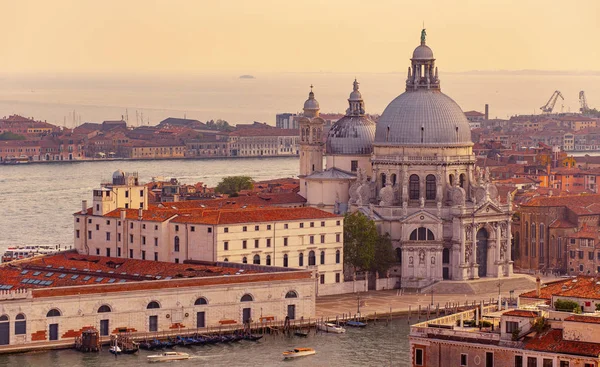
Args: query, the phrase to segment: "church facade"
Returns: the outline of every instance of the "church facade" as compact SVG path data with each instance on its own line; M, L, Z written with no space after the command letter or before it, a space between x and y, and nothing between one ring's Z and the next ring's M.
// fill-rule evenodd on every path
M310 205L337 213L360 211L375 221L381 234L390 233L397 256L397 264L391 271L391 275L401 277L402 287L420 288L441 280L467 280L485 277L501 278L512 276L511 241L511 197L501 198L486 169L476 168L469 123L458 104L441 92L439 76L432 50L426 43L426 35L423 29L421 36L421 44L414 50L408 70L405 91L389 104L376 124L365 116L365 105L356 80L349 98L349 107L345 116L334 124L330 130L325 148L326 168L322 167L324 149L315 149L316 141L304 136L322 131L318 114L318 105L312 92L305 104L305 118L301 121L300 164L300 191Z

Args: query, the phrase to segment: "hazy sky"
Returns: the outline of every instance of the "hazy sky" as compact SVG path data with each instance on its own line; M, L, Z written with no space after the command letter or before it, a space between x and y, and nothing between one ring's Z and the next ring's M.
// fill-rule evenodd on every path
M412 50L417 46L423 20L428 31L428 44L432 47L441 71L491 70L500 69L600 70L600 0L442 0L432 1L372 0L170 0L161 1L141 0L39 0L0 0L2 27L0 34L0 72L135 72L202 73L219 71L248 73L273 71L280 72L326 71L337 72L385 72L406 70Z

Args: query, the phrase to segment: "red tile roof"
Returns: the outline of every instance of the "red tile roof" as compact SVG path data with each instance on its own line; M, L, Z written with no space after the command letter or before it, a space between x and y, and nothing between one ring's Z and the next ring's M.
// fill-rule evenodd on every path
M527 317L525 318L534 318L539 316L537 312L536 311L522 310L512 310L501 314L504 316Z
M0 265L0 285L12 286L11 290L29 288L38 288L59 287L98 284L109 284L136 281L143 281L176 278L212 277L222 275L232 275L238 273L239 267L228 267L212 265L205 265L151 261L111 257L80 255L74 250L47 256L30 258ZM245 269L244 274L262 273L264 271L258 270Z
M558 329L551 329L538 335L537 335L527 342L526 343L524 349L529 350L565 354L584 356L597 357L600 355L600 343L594 343L578 341L564 340L563 337L563 331Z
M570 321L588 323L600 324L600 317L598 316L575 315L574 315L573 315L564 319L564 321Z
M340 218L340 216L311 207L302 207L300 208L274 208L252 209L211 210L205 210L199 213L188 214L184 214L177 217L171 222L178 223L190 223L219 225L230 224L268 222L280 221Z

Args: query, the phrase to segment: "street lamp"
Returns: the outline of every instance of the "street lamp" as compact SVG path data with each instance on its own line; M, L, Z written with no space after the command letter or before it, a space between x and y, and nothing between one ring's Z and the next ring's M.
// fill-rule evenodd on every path
M431 306L434 306L434 291L432 287L431 294Z

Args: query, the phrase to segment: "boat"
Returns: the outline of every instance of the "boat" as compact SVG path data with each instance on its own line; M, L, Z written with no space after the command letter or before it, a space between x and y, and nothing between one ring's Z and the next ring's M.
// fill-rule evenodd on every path
M322 331L330 333L344 333L347 331L342 327L332 323L319 323L318 325L317 323L317 328Z
M243 336L244 340L253 341L257 341L263 338L263 336L262 335L258 335L248 334L248 335Z
M178 352L165 352L160 354L147 356L148 363L149 362L162 362L180 360L186 360L190 358L190 356L188 353Z
M345 324L346 326L362 328L366 327L367 325L366 323L354 320L348 320L350 321L346 321Z
M296 348L294 349L289 351L283 352L284 361L286 359L292 359L316 354L315 350L311 348Z
M308 337L310 330L306 330L298 329L300 330L296 330L294 334L297 336L302 337Z
M121 348L115 345L114 345L110 347L109 352L113 354L121 354L122 352Z
M2 263L11 262L9 261L18 260L31 257L38 255L44 255L51 254L57 252L61 250L59 246L47 245L29 245L25 246L12 246L7 248L2 257Z

